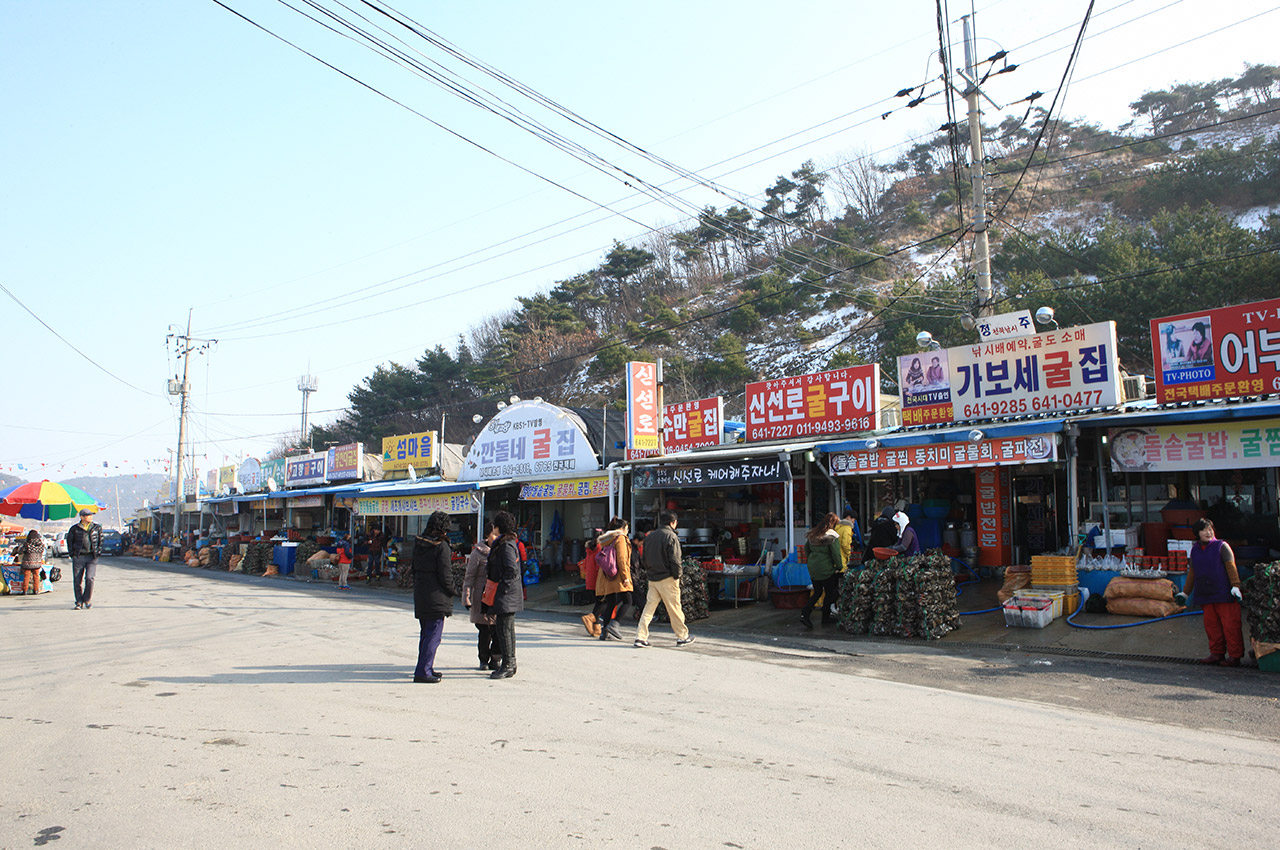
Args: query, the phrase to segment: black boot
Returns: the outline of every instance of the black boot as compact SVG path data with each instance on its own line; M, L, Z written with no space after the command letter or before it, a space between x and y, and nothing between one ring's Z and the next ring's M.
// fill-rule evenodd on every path
M502 666L491 674L490 679L503 679L513 677L517 672L515 641L514 614L505 614L498 617L497 627L499 631L502 653Z

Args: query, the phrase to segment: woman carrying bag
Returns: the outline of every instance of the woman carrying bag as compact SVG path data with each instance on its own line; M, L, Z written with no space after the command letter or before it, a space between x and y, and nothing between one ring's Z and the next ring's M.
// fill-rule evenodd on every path
M512 678L516 673L516 646L514 622L515 614L523 610L523 588L519 550L516 535L517 521L509 511L499 511L494 518L494 525L499 535L491 547L487 562L487 580L485 590L486 612L495 615L495 628L502 657L501 666L490 675L492 679Z
M430 515L423 535L416 538L413 552L414 598L415 617L420 621L420 637L418 657L413 679L415 683L438 683L442 678L434 669L435 656L442 638L445 617L452 615L453 598L459 594L454 585L451 563L451 549L446 539L449 531L450 519L448 514L437 511Z
M467 559L464 577L463 603L470 613L470 620L478 630L477 646L480 670L495 670L499 668L500 652L495 630L495 615L484 611L482 599L487 578L487 561L491 545L497 534L490 520L484 520L481 537L475 543Z
M38 530L32 529L20 545L14 549L15 562L20 561L24 579L23 588L23 594L39 595L41 589L41 574L45 551L45 541ZM17 557L20 550L20 558Z
M844 566L839 534L834 530L839 518L833 513L828 513L809 531L806 541L806 557L813 588L811 595L801 613L800 620L806 628L813 628L811 614L822 596L822 615L821 620L824 625L833 622L831 608L838 600L840 573Z
M596 593L604 605L598 604L596 610L601 630L598 640L622 640L619 621L627 617L631 611L634 586L631 573L631 549L627 521L614 516L609 523L608 530L597 537L597 564L601 564L602 554L612 567L612 576L602 567L596 577Z

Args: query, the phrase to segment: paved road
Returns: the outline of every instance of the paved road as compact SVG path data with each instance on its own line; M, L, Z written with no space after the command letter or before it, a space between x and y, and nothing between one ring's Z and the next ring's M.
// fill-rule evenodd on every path
M571 623L531 617L519 622L521 669L516 679L497 683L472 670L474 629L460 616L449 620L440 658L445 681L433 687L409 683L417 630L404 598L121 562L104 565L93 610L72 611L66 581L51 596L1 600L0 705L5 793L0 800L0 847L125 847L619 847L623 848L780 847L1273 847L1280 832L1276 680L1263 674L1027 656L975 658L887 645L858 644L851 656L812 646L769 645L711 635L680 651L661 627L651 650L588 641Z

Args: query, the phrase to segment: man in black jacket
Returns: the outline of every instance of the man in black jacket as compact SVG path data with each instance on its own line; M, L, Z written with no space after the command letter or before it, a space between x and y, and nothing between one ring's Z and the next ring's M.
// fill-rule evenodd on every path
M75 605L77 610L90 608L97 563L102 551L102 527L92 521L92 512L84 508L79 514L80 522L72 526L67 533L66 540L72 562Z
M664 604L677 639L676 646L685 646L694 640L685 623L681 601L680 586L682 551L675 529L677 521L675 514L668 511L660 514L658 527L644 538L643 559L648 581L647 597L634 643L635 647L649 647L649 626L660 601Z

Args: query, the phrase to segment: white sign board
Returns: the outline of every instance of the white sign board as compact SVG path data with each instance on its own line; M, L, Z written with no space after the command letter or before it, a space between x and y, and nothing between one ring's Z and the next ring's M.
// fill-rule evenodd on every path
M458 481L477 481L599 470L600 463L581 419L571 411L544 402L521 401L504 409L489 421L474 442L458 477Z
M980 342L986 342L1035 334L1035 329L1029 309L978 319L976 327Z
M1115 326L1111 321L1026 336L899 357L899 377L904 425L938 424L1118 406L1122 397Z

